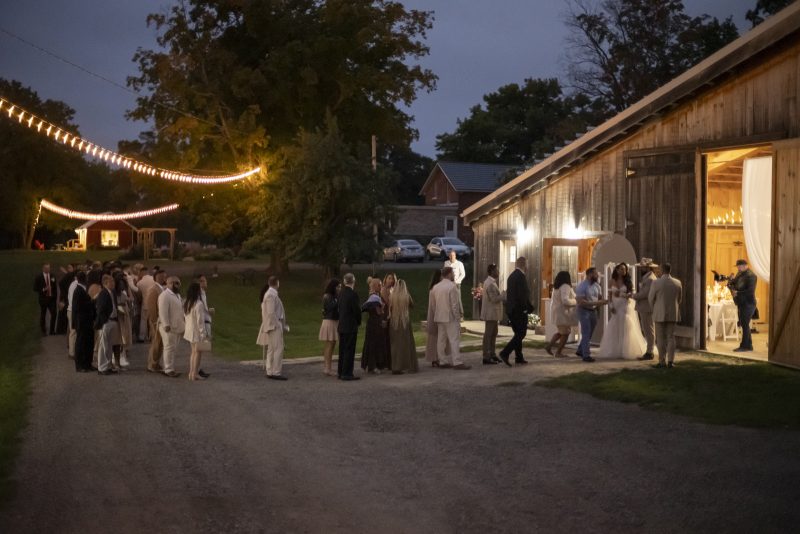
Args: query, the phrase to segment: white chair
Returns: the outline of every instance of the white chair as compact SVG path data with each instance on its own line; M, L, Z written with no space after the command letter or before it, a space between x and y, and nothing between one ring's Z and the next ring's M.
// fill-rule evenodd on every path
M720 319L722 328L723 341L727 341L731 339L738 341L740 340L738 321L738 316L736 306L727 304L723 306Z

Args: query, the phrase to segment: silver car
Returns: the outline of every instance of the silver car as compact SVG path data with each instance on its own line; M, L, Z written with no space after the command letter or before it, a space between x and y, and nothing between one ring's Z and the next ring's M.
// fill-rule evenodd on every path
M472 255L472 248L467 245L457 238L453 237L437 237L432 239L426 248L426 256L430 259L446 259L451 251L455 251L458 258L466 259L470 259Z
M383 254L384 256L384 261L412 261L423 262L425 253L423 246L415 240L407 239L401 239L393 242L391 246L384 248Z

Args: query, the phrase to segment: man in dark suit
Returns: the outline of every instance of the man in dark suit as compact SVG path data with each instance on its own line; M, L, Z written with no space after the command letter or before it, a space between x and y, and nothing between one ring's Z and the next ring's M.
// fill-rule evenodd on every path
M42 267L42 272L37 275L34 281L33 290L37 293L40 310L40 328L43 335L47 335L48 331L46 328L46 314L50 312L50 320L49 331L50 335L55 335L56 319L56 303L57 291L56 280L50 271L50 264L44 264Z
M753 352L753 347L751 333L750 323L756 308L756 303L755 294L757 283L757 277L749 267L748 262L743 259L739 259L736 264L738 271L739 271L731 282L733 298L738 310L738 317L740 325L742 329L742 338L740 346L733 352Z
M361 308L358 296L354 289L355 277L351 272L343 276L343 287L339 296L339 320L338 324L339 344L338 379L348 381L357 380L361 377L353 376L354 362L358 331L361 321Z
M77 281L72 300L72 325L76 331L75 354L75 366L77 372L91 372L94 343L94 330L95 306L87 291L87 277L85 272L79 271L76 276Z
M510 366L509 357L512 350L515 354L515 363L520 366L528 363L524 358L522 353L523 341L527 333L528 315L534 310L530 300L530 290L526 276L526 258L520 256L516 261L516 269L508 276L506 287L506 300L507 310L514 335L500 353L500 357L506 365Z

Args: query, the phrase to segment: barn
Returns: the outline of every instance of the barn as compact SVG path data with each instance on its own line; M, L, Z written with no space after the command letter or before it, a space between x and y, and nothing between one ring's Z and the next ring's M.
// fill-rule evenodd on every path
M84 250L99 248L115 248L126 249L131 247L135 242L138 229L126 221L122 220L114 220L108 221L94 220L87 222L75 229L80 243Z
M683 319L678 331L681 346L725 352L736 346L735 317L731 328L730 302L713 273L732 274L736 258L746 257L758 276L758 317L755 355L783 365L800 368L800 230L800 105L800 2L790 6L626 110L578 138L461 213L475 233L475 283L483 279L488 263L499 264L502 278L511 271L515 255L528 257L532 299L542 315L546 308L554 272L563 269L578 273L597 261L599 249L610 241L628 241L634 257L672 263L673 275L684 281Z

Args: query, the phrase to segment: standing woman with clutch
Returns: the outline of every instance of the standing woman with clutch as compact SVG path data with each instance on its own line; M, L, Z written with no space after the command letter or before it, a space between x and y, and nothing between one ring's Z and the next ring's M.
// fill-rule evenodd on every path
M337 376L332 370L332 357L338 338L339 307L338 296L340 285L340 281L335 278L330 280L325 290L322 301L322 314L323 318L319 333L319 340L324 343L324 348L323 352L324 360L324 366L323 373L328 376Z
M202 353L210 350L211 346L210 339L210 320L208 311L201 297L201 288L199 283L193 281L188 287L186 299L184 303L185 323L184 339L191 343L191 351L189 377L190 381L202 380L206 379L199 372Z

